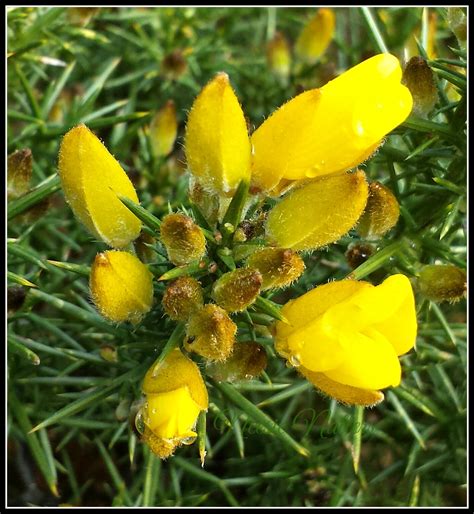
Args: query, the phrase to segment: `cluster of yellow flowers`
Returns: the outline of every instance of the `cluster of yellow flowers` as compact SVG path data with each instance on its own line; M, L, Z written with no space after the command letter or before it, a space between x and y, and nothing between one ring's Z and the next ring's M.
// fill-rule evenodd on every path
M402 73L398 60L390 54L379 54L359 64L322 87L302 93L279 108L249 136L243 111L225 73L218 73L200 92L188 116L185 138L186 159L190 175L190 198L198 213L197 222L183 212L170 213L160 221L159 238L175 268L166 276L176 279L168 285L161 300L166 315L184 325L181 349L176 347L158 359L145 376L142 388L146 400L137 417L137 427L152 450L163 459L171 455L177 446L194 441L197 416L208 407L208 394L198 366L185 354L193 352L206 361L208 373L223 380L257 376L266 365L265 349L256 343L236 341L237 327L232 315L252 307L275 315L274 338L277 352L325 394L347 404L372 405L384 399L380 389L400 384L401 370L398 357L414 347L417 327L413 293L407 276L393 275L377 286L362 281L342 280L319 286L284 305L280 312L260 292L289 285L304 272L304 262L299 252L315 250L338 240L360 221L361 232L368 238L382 235L394 225L398 217L398 204L390 190L378 183L368 184L364 171L355 168L376 151L386 134L405 120L412 108L412 95L401 82ZM153 274L135 255L132 243L141 233L141 220L122 203L123 198L138 204L137 194L123 169L94 134L82 124L65 134L59 156L59 171L65 196L78 219L90 232L113 248L96 256L90 276L91 295L100 314L114 322L140 322L153 305ZM207 273L205 288L192 273ZM268 196L275 204L267 213L262 209Z

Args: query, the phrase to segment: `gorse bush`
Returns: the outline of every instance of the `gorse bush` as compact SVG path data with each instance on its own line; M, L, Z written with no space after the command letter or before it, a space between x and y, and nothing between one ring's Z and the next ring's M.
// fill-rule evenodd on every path
M466 381L465 303L466 107L465 14L462 9L345 9L13 8L9 10L8 82L8 220L9 472L10 504L131 505L299 505L460 505L465 503ZM28 491L22 485L35 469L40 474ZM90 458L94 463L86 477L82 471Z

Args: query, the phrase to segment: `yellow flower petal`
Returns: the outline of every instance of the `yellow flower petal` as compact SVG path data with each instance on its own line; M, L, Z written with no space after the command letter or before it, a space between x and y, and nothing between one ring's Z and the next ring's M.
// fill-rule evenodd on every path
M185 149L188 166L192 174L199 179L200 183L218 193L231 193L236 189L241 180L250 180L250 145L245 118L237 98L230 84L227 74L220 73L206 85L196 99L189 115L186 130Z
M206 410L208 405L208 397L207 390L198 367L193 361L183 355L179 349L175 349L161 362L150 367L145 376L142 386L143 392L148 395L170 392L185 386L189 389L191 395L194 401L202 410Z
M307 184L291 192L278 204L270 211L266 226L267 235L270 240L275 242L278 246L295 250L308 250L315 249L333 242L337 240L349 231L356 223L365 208L368 195L368 186L363 171L358 171L354 173L322 177Z
M341 334L340 342L344 349L344 361L335 369L324 371L328 378L343 384L364 389L381 389L391 386L398 386L401 380L401 369L399 361L393 346L389 343L387 339L375 330L366 330L365 334L354 332Z
M118 162L95 135L84 125L79 125L68 132L64 137L61 144L59 155L59 172L65 196L75 215L86 227L90 231L109 245L116 248L122 248L138 237L141 229L141 221L121 203L116 195L122 195L138 203L138 197L131 182Z
M308 62L315 62L326 50L333 37L335 26L335 12L331 9L324 8L318 10L315 16L305 25L296 42L295 51L298 56Z
M153 286L152 281L153 277L146 266L136 257L126 252L118 251L107 251L96 256L91 271L90 282L91 296L99 312L108 319L115 322L120 322L128 320L134 323L138 323L151 308L153 299Z
M254 187L267 191L275 187L283 179L297 180L330 174L353 168L365 160L376 148L384 136L406 119L412 108L412 98L408 89L400 84L402 73L398 59L390 54L380 54L365 61L347 71L318 90L307 91L285 104L261 125L252 136L253 153L252 170L252 180Z
M149 394L147 397L147 403L144 420L145 424L158 436L164 438L181 438L191 437L196 435L192 430L195 424L201 408L193 399L187 386L167 392L158 394Z
M383 401L384 395L381 391L357 388L352 386L345 385L330 379L325 373L313 372L301 366L298 371L314 385L318 389L322 392L342 403L348 405L373 406Z

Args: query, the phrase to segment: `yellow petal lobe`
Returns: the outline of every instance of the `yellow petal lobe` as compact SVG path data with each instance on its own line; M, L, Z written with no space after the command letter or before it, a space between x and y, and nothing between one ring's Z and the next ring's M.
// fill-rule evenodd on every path
M138 198L135 190L130 180L118 162L95 135L84 125L79 125L68 132L64 137L61 144L59 155L59 173L65 196L75 215L86 227L93 234L114 248L122 248L138 237L141 229L141 221L121 203L117 195L125 196L138 204Z

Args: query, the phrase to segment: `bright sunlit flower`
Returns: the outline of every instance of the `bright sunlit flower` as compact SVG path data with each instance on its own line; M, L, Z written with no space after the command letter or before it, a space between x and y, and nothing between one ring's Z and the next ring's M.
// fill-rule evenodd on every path
M297 299L289 301L281 310L289 323L277 322L275 342L277 351L293 365L320 390L344 403L370 405L382 400L384 395L378 390L392 386L399 386L401 379L401 367L398 357L408 352L415 344L417 325L413 292L409 279L403 275L398 274L387 278L379 287L363 281L346 280L329 283L315 288Z
M161 458L168 458L177 446L194 442L197 434L194 429L200 412L208 409L208 393L200 372L196 364L184 355L179 349L175 349L160 363L156 363L148 370L143 381L142 390L146 397L146 403L137 416L136 425L144 440L153 452Z

